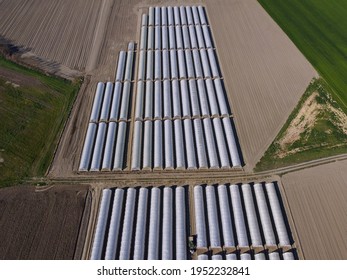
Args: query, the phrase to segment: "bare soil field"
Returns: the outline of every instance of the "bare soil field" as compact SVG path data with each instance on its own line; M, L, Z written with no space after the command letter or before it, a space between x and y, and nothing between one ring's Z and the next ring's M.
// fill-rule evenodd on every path
M99 13L105 1L93 0L80 0L72 1L68 0L56 1L52 0L44 1L36 0L32 1L10 0L4 0L0 2L0 35L10 41L15 45L25 48L27 52L26 56L37 56L52 62L60 63L73 69L82 70L86 67L89 57L95 46L94 42L99 24Z
M256 0L225 0L223 1L211 1L206 3L207 10L217 47L222 70L225 80L226 89L230 99L236 127L246 166L250 169L254 167L278 133L309 84L312 78L318 75L314 69L280 28L271 18Z
M305 259L347 259L347 226L346 222L347 218L347 161L340 161L283 175L282 183L300 242L302 251Z
M62 185L51 187L38 188L27 186L15 187L0 189L0 259L68 259L81 258L86 232L86 228L89 217L89 210L91 201L90 197L89 186Z

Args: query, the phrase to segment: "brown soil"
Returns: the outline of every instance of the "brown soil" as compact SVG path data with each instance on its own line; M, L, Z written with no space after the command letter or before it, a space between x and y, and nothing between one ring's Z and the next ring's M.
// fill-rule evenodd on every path
M347 206L346 202L347 198L347 161L340 161L283 175L282 182L292 216L294 220L296 229L305 259L347 259L347 226L346 222L347 218Z
M51 188L36 189L35 187L25 186L0 189L0 259L73 259L75 255L75 249L79 239L84 239L86 232L79 232L82 221L85 223L82 218L83 214L90 206L90 202L86 202L89 186L76 186L67 185L63 186L55 186Z

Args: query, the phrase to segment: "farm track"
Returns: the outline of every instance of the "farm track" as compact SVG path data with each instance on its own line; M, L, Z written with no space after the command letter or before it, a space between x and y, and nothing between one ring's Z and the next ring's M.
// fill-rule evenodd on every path
M190 182L199 183L199 182L210 183L222 182L228 180L237 183L237 182L254 180L259 181L276 175L280 176L300 170L310 168L335 162L343 161L347 160L347 154L334 156L320 159L276 169L255 173L251 172L233 171L229 170L209 171L202 170L190 172L191 171L165 172L114 172L98 173L98 175L89 174L67 177L60 177L48 178L46 182L53 183L66 183L70 182L77 183L98 183L110 186L128 186L144 184L158 186L172 184L186 184ZM27 182L30 183L45 181L45 178L36 178Z

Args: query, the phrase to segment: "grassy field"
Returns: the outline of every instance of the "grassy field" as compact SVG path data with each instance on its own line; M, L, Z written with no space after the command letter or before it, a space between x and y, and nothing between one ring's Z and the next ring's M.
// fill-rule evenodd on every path
M291 114L286 123L260 161L256 166L255 170L258 171L268 170L316 159L335 155L345 153L347 149L347 117L337 102L332 97L329 91L329 87L323 79L318 79L312 81L297 106Z
M286 33L326 81L331 88L332 96L340 105L343 110L347 113L347 81L346 77L347 69L347 0L292 0L288 1L270 0L258 0L265 9Z
M76 94L80 86L80 82L72 83L68 81L54 77L47 76L37 71L31 70L7 60L0 56L0 91L0 118L1 122L0 129L0 186L5 186L19 182L28 177L43 176L45 173L50 163L62 129L66 120Z

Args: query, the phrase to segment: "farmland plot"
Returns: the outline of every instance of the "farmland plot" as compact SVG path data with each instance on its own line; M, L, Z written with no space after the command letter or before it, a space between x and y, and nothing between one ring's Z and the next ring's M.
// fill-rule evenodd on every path
M16 45L21 46L27 49L30 55L35 54L40 57L63 64L73 69L83 70L87 64L90 55L93 49L94 36L96 32L96 28L100 25L98 21L99 17L99 12L104 1L92 0L83 0L71 1L67 0L59 1L41 1L37 0L31 1L7 0L0 2L0 35L10 40Z
M88 195L88 186L57 186L43 190L37 190L33 187L26 186L24 187L5 188L0 190L0 259L80 259L85 235L85 224L88 218L88 210L90 206L90 198Z
M347 211L346 203L347 195L347 168L346 161L340 161L284 175L282 181L283 185L291 211L302 250L305 259L347 259L347 225L346 227Z

